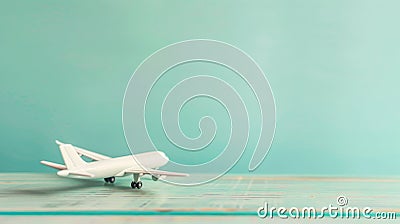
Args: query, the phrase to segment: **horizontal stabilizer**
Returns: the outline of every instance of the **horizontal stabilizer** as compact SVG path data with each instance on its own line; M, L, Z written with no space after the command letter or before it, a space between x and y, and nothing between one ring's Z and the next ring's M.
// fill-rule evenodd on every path
M88 177L93 178L94 176L94 175L85 171L74 171L66 170L62 170L57 172L57 175L66 177L67 176L72 175L77 176Z
M65 170L66 168L66 166L64 165L51 162L47 161L40 161L42 164L56 169L61 170Z
M69 174L74 175L81 176L90 177L94 177L94 175L87 172L77 171L69 171Z

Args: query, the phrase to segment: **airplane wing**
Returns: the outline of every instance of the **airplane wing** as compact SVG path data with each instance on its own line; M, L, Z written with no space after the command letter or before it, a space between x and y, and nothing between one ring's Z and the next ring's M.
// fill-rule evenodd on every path
M172 172L160 170L150 169L145 170L143 169L128 169L123 172L126 174L146 174L160 176L168 176L185 177L190 175L186 173L184 173Z
M81 156L83 155L84 156L96 161L109 159L112 158L98 153L97 153L84 149L74 146L73 146L78 154ZM56 140L56 143L59 145L65 144L61 142L57 140Z
M112 158L98 153L92 152L88 150L87 150L74 146L74 147L78 154L82 155L96 161L109 159Z

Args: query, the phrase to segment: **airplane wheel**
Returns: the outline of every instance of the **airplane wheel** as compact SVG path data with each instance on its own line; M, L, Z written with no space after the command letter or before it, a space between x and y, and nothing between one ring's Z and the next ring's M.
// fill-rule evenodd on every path
M132 180L131 185L132 189L135 189L136 187L136 182L133 182Z
M108 179L110 183L114 183L115 181L115 177L112 177L108 178Z
M110 181L109 178L104 178L104 181L107 183Z
M139 189L141 189L143 185L141 181L139 181L138 183L137 181L136 187Z

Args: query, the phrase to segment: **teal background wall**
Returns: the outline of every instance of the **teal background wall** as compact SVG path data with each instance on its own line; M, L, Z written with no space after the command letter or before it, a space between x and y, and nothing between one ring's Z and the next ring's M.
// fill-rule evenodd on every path
M51 170L38 164L43 159L61 162L61 157L53 140L57 139L113 156L130 153L124 138L121 119L122 98L128 81L134 70L145 58L158 49L174 42L196 38L216 39L236 46L251 55L265 72L275 95L277 114L276 134L269 155L255 173L335 175L398 175L400 170L399 160L400 156L400 106L398 102L400 78L400 31L398 27L400 2L396 1L291 1L215 1L95 1L1 1L0 9L0 172L17 171L50 172ZM232 172L246 172L252 151L246 152Z

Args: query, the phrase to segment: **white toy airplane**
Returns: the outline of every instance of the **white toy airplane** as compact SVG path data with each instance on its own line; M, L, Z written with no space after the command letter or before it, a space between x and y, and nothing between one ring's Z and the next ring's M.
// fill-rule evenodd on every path
M56 174L63 177L85 179L104 178L105 182L114 183L116 178L133 174L133 180L130 187L140 189L143 185L140 179L141 176L146 174L151 175L153 180L155 181L164 176L188 176L188 174L163 171L157 169L163 166L170 160L164 153L159 151L143 153L113 158L93 152L74 146L70 144L66 144L56 141L59 146L65 165L63 165L47 161L41 161L42 164L60 170ZM80 156L84 156L95 161L92 162L86 162ZM136 161L140 161L141 166Z

